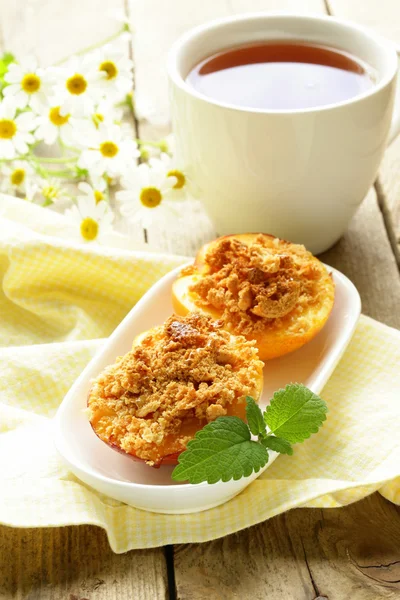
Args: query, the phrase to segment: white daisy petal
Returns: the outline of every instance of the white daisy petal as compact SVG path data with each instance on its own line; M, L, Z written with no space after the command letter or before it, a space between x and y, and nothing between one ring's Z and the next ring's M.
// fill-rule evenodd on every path
M0 139L0 158L13 158L15 155L15 148L13 144L10 140L6 140Z
M15 123L17 124L19 130L22 131L32 131L35 127L37 123L35 115L30 112L24 112L16 117L15 119Z

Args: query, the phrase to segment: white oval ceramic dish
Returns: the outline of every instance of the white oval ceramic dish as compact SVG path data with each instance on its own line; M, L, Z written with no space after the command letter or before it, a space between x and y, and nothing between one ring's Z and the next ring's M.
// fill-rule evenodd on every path
M124 319L78 378L62 402L55 419L55 443L59 452L73 473L84 482L100 492L137 508L153 512L177 514L201 511L222 504L236 495L251 483L261 472L239 480L209 485L173 484L170 477L173 467L165 466L156 470L115 451L99 440L94 433L84 412L91 379L97 376L104 367L115 361L116 357L129 351L136 335L161 323L173 313L171 301L171 286L180 271L181 266L165 276L149 290ZM322 331L310 342L296 352L268 362L264 369L264 390L259 405L264 409L274 391L291 382L302 382L316 393L320 392L343 353L352 336L360 314L361 306L359 294L353 284L340 272L330 268L336 284L335 304L331 316ZM272 453L266 469L276 457L276 454Z

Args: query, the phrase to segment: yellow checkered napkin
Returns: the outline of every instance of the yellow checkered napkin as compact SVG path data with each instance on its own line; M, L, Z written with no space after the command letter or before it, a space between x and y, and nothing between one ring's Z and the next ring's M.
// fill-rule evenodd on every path
M294 457L280 456L264 474L238 496L224 505L199 514L183 515L162 515L143 512L103 496L78 481L59 460L51 441L51 418L68 389L102 342L100 338L107 336L146 289L168 270L183 262L183 258L129 250L129 243L117 237L107 249L68 242L64 217L0 196L0 277L3 281L0 296L0 352L0 522L15 527L37 527L92 523L105 528L114 552L166 544L205 541L234 532L297 506L336 507L351 503L378 489L389 500L400 504L400 368L400 333L363 316L352 341L322 394L329 407L328 419L318 435L295 447Z

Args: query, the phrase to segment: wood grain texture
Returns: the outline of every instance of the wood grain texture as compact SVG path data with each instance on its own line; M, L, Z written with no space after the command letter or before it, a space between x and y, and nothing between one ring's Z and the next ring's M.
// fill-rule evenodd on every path
M400 279L397 267L385 229L381 213L377 205L375 189L371 189L352 221L345 235L333 248L321 255L320 259L338 269L348 276L354 283L361 295L363 313L396 328L400 328L400 312L398 308L400 300Z
M105 533L99 528L86 526L46 529L12 529L0 526L0 600L13 598L35 600L133 600L150 600L167 598L167 573L164 552L162 548L142 552L138 551L120 555L112 554ZM0 0L0 48L11 51L20 57L29 54L36 55L41 64L51 64L107 37L118 31L122 24L109 16L109 11L124 10L124 0L40 0Z
M51 529L16 529L0 527L0 600L8 600L12 598L31 600L160 600L168 598L165 558L162 549L134 551L119 555L113 553L109 546L105 532L100 528L91 526L79 526Z
M343 0L328 0L329 8L332 14L353 20L359 23L370 27L382 35L395 42L400 49L400 2L396 0L385 0L378 2L374 0L365 0L358 2ZM400 137L398 137L387 150L382 162L376 187L379 201L386 221L389 234L393 236L393 242L398 244L397 251L397 260L400 267L400 157Z
M254 600L367 600L394 599L400 597L400 509L376 494L358 503L339 509L296 509L255 527L210 543L176 546L174 555L177 596L180 600L229 600L248 598Z
M118 9L123 10L123 0L52 0L0 0L0 43L3 48L14 53L18 58L27 55L35 55L39 61L44 66L52 64L117 32L121 28L122 24L108 15Z

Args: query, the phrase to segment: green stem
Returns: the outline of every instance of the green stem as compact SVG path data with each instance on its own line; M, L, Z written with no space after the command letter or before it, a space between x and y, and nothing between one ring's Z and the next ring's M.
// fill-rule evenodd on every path
M136 141L138 145L145 145L159 148L164 146L165 142L161 141L160 142L150 141L146 141L136 138L135 141Z
M29 160L29 157L27 156L17 156L19 157L9 158L2 158L0 159L0 163L7 162L21 161L25 160Z
M77 161L79 157L70 157L52 158L37 156L33 156L35 157L32 157L35 162L44 163L55 164L59 164L72 163Z
M130 28L128 24L124 24L122 28L116 33L111 35L104 39L100 42L86 47L74 53L74 56L79 56L85 54L102 46L110 42L119 37L122 33L126 31L130 31ZM54 63L54 66L60 65L69 60L70 56L68 56Z
M71 170L58 170L60 171L54 170L46 170L46 175L48 176L52 176L70 179L74 181L73 171Z

